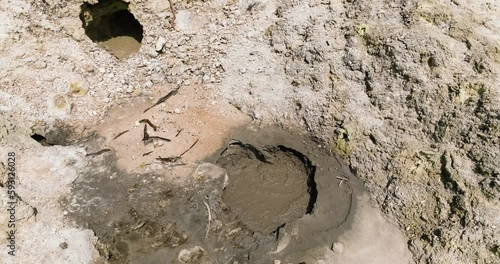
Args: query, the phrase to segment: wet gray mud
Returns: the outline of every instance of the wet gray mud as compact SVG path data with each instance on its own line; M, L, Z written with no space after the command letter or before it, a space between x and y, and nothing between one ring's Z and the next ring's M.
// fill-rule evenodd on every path
M229 176L229 183L222 196L223 200L234 212L249 229L263 233L271 233L282 225L302 217L306 212L311 211L316 199L317 190L314 181L314 168L306 157L282 146L260 150L251 145L240 142L236 142L231 144L222 154L217 164L226 169Z
M73 184L72 192L60 202L66 209L68 219L81 227L93 230L99 239L98 247L100 252L111 263L270 263L276 259L286 260L286 263L304 263L309 250L322 245L331 245L340 234L349 229L356 205L355 196L361 192L362 184L336 157L320 148L307 137L273 128L267 128L256 131L244 128L233 131L224 149L215 150L211 158L189 166L194 170L184 185L176 185L164 179L173 171L169 169L143 174L128 174L118 169L113 151L105 152L89 157L87 168ZM102 143L98 137L89 144L97 149Z

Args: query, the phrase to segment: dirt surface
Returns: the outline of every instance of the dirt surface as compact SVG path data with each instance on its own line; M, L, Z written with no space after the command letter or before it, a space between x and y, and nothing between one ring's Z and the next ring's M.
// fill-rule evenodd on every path
M70 193L59 200L67 215L66 221L79 227L93 230L99 239L97 247L102 257L111 263L156 263L160 260L175 263L180 260L183 249L199 249L197 261L204 263L213 263L231 261L241 263L266 263L284 258L291 263L298 263L309 258L326 258L310 251L325 244L332 245L339 235L350 228L356 209L357 202L353 200L363 193L362 186L354 176L346 175L337 159L329 154L307 146L312 142L295 134L271 128L263 128L255 131L245 128L239 128L232 131L225 140L227 147L212 153L205 162L193 168L181 184L171 180L173 175L182 173L178 166L195 166L175 161L168 164L165 169L147 173L126 173L117 167L115 155L112 151L90 156L89 163L79 178L73 182ZM298 177L281 181L280 186L259 182L255 178L270 177L269 170L273 170L274 179L285 177ZM100 145L99 138L88 138L85 144ZM264 143L269 149L256 155L257 147ZM286 182L291 183L299 184L300 188L290 189ZM241 187L242 181L254 192L248 192ZM261 156L271 163L259 164ZM235 143L234 140L243 140L249 143ZM302 152L312 156L310 161ZM264 205L261 197L268 197ZM342 185L339 177L346 179ZM219 166L211 163L216 159ZM316 167L321 167L321 171L316 172ZM246 174L254 175L250 180ZM310 183L314 178L318 182ZM316 188L322 189L318 194Z
M154 105L156 101L143 98L134 98L128 99L109 111L108 117L104 119L102 123L96 127L96 132L104 138L104 144L89 150L89 152L96 152L102 149L110 148L116 151L118 167L130 172L148 172L162 167L162 163L158 158L176 157L189 149L182 157L181 163L195 163L213 154L213 152L223 146L225 138L230 130L249 122L251 119L226 103L217 103L214 99L212 93L197 86L181 87L174 85L157 87L156 98L161 98L178 88L178 93L167 101L144 112L147 109ZM146 141L144 136L145 126L147 134L151 137L159 137ZM188 168L184 173L190 173Z
M0 0L0 155L17 152L16 192L19 197L16 213L18 256L11 258L5 250L0 251L0 259L6 263L83 263L104 262L161 263L166 259L182 263L301 263L497 263L500 258L500 167L500 102L499 77L500 7L497 0L370 1L366 0L247 0L173 1L174 12L165 0L107 1L54 1ZM271 158L275 153L286 168L272 169L278 175L292 177L297 201L283 197L283 212L287 220L269 217L259 229L267 231L287 223L272 234L251 231L249 220L236 221L244 207L237 199L226 203L224 196L236 197L238 166L214 163L231 138L256 147ZM298 151L316 167L314 178L318 193L311 215L307 213L310 203L310 186L297 180L309 172L286 169L304 163L273 149L280 146ZM4 157L0 162L0 206L7 207L8 160ZM8 211L0 212L0 247L6 249ZM267 165L247 160L257 170L268 170ZM268 127L279 127L287 133L269 132ZM207 237L208 213L213 217ZM155 105L177 88L179 92Z

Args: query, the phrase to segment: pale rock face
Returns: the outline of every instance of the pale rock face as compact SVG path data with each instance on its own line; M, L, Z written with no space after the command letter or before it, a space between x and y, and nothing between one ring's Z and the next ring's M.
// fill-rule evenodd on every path
M9 16L6 13L0 12L0 43L2 43L2 41L8 37L8 33L10 29L11 26L9 22L10 20Z
M196 246L190 249L185 249L181 250L178 257L179 261L183 262L184 263L198 263L198 262L205 252L204 249L198 246Z
M230 0L213 0L212 3L212 7L215 8L221 8L227 5L228 5L228 4Z
M180 30L181 31L188 31L193 29L193 14L188 10L178 10L176 14L176 19L175 23L176 25L176 29Z
M154 0L149 2L149 7L153 13L159 13L167 11L171 11L169 9L169 1L167 0Z

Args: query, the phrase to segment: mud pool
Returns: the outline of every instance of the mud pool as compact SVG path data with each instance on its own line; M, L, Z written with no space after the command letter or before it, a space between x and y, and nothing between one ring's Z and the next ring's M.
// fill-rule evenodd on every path
M85 172L74 182L71 194L60 201L69 218L79 226L93 230L100 239L99 250L111 263L166 263L182 263L181 250L194 249L188 259L202 262L225 263L230 260L237 263L269 263L278 258L298 264L312 254L307 251L324 244L333 244L338 236L350 227L350 222L356 203L354 196L361 191L360 183L335 157L319 148L310 139L274 128L268 128L256 131L244 128L235 130L227 140L226 148L213 151L211 158L192 166L192 172L186 185L177 185L163 179L168 170L142 174L126 173L116 167L116 158L112 151L92 156ZM87 139L86 144L98 147L104 140L97 135ZM180 165L173 162L170 166Z

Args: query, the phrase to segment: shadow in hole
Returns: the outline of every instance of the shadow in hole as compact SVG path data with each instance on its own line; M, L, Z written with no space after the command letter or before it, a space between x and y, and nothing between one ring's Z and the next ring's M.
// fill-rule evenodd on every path
M143 36L143 27L135 18L133 14L128 11L128 4L118 0L109 0L107 1L102 1L94 5L86 3L82 4L82 11L80 15L86 35L94 42L103 42L116 37L125 36L131 37L141 43Z
M315 181L316 167L312 163L307 156L296 150L280 145L277 147L282 151L288 152L294 155L301 160L304 165L307 175L308 179L307 180L308 192L310 197L306 211L306 214L312 214L316 203L318 194L317 185Z

